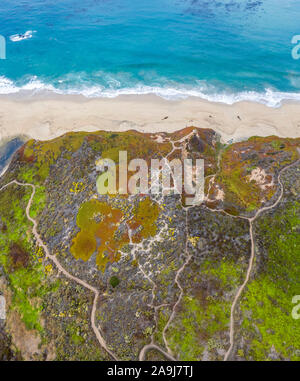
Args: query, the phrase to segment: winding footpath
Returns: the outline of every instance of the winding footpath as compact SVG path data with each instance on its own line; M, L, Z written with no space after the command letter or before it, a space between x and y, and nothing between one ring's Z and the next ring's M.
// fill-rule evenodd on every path
M277 199L272 205L259 209L254 216L250 218L243 216L236 216L234 217L245 219L249 221L249 229L251 244L251 253L248 267L245 279L242 285L240 286L231 306L230 323L230 330L229 334L230 338L230 346L226 353L224 357L224 361L228 360L233 348L234 342L234 314L237 303L249 280L253 267L254 260L255 256L255 246L253 232L253 223L259 215L263 212L274 208L278 205L282 198L284 190L283 184L281 180L281 174L289 168L299 163L299 159L297 161L281 169L278 175L278 182L280 186L280 193ZM224 212L228 215L224 210L212 210L217 211Z
M92 328L100 345L114 360L119 361L112 351L108 347L105 340L101 334L100 329L96 327L95 318L97 306L99 298L99 291L94 287L83 280L72 275L62 267L56 256L51 254L37 231L37 221L30 216L30 211L36 191L36 185L29 183L21 183L16 180L14 180L0 188L0 192L14 184L18 186L31 188L32 192L26 208L26 217L33 225L32 232L38 245L43 248L46 257L56 266L59 271L64 274L67 278L72 280L94 293L94 298L90 320ZM248 268L244 282L239 288L235 296L231 306L230 321L230 332L229 330L230 345L224 357L224 361L228 360L231 354L234 344L234 317L236 306L240 297L249 281L252 272L255 256L255 246L253 232L253 223L262 212L275 208L280 202L283 196L284 188L281 178L282 173L299 162L299 159L293 163L281 169L278 175L278 183L280 186L280 192L278 198L272 205L264 207L258 210L253 217L239 216L234 216L221 209L211 209L205 206L209 211L217 213L223 213L233 218L246 219L249 223L249 230L251 246L251 251ZM179 280L180 275L191 260L192 255L188 253L188 240L189 236L188 229L188 211L190 207L185 208L186 214L185 222L186 228L185 259L182 265L176 273L175 279L175 283L178 287L180 291L179 296L176 302L173 306L171 314L168 321L165 326L162 333L163 339L167 352L154 343L153 336L150 344L145 345L141 350L139 354L139 360L144 361L146 354L149 350L157 350L166 357L169 361L176 361L167 341L166 333L175 316L177 307L181 302L184 292ZM164 305L154 306L155 291L157 286L153 280L149 277L141 266L138 267L144 276L152 285L152 298L151 305L156 311ZM173 149L168 156L176 149L175 144L176 142L172 142ZM132 244L131 236L131 232L128 226L129 231L130 241ZM178 142L181 142L186 139L182 139Z
M162 332L162 336L167 352L154 343L154 333L151 338L151 343L144 346L141 350L139 354L139 361L144 361L146 354L149 350L156 350L163 354L168 360L173 361L177 361L172 352L169 346L166 336L166 332L174 318L176 313L176 309L182 299L184 291L179 281L179 277L182 272L190 261L192 256L188 254L188 209L191 207L188 207L183 209L187 210L186 211L186 216L185 220L186 230L185 259L183 264L177 271L175 277L174 282L178 287L180 291L179 296L177 300L173 305L171 314ZM155 318L156 326L157 328L158 320L157 313L160 308L167 305L154 306L155 291L157 287L155 283L144 271L140 265L139 266L141 271L148 280L153 284L152 295L152 301L150 305L155 311ZM176 143L184 143L188 140L190 136L194 135L194 130L187 135L180 139L175 141L169 140L172 146L172 150L166 155L166 159L176 150L181 150L182 153L184 148L175 146ZM162 194L163 195L165 189L163 189ZM171 167L170 169L170 173L172 173ZM163 197L161 196L161 202Z
M189 208L190 207L186 208L186 219L185 217L186 233L185 254L186 259L182 265L176 273L175 279L175 283L176 283L180 291L179 297L178 298L175 304L173 305L172 312L167 323L164 328L162 333L163 339L169 355L173 356L173 354L168 344L166 337L166 333L169 327L175 316L177 307L180 303L182 299L184 292L184 291L179 281L179 277L180 275L191 260L192 256L191 254L188 254L188 240L189 236L188 229L188 212Z
M33 225L32 232L36 240L38 245L43 248L46 258L52 261L57 268L62 273L68 278L74 281L89 290L93 292L95 296L94 298L91 315L91 325L99 343L103 348L114 360L118 360L114 354L110 350L107 346L105 339L102 336L100 332L95 323L95 319L97 304L99 297L99 291L94 287L90 285L84 281L72 275L62 267L55 255L51 255L47 247L43 242L40 236L37 231L37 221L30 216L30 211L31 207L36 191L36 187L34 184L26 183L21 183L16 180L15 179L1 188L0 192L8 187L13 184L23 187L32 187L32 193L26 208L26 214L27 218Z
M163 306L167 305L154 306L155 294L156 288L157 290L157 285L145 271L143 267L137 259L136 254L137 249L142 247L143 241L140 244L135 244L135 248L133 250L133 258L137 261L139 270L142 274L152 285L152 289L151 294L152 294L151 301L148 305L149 307L154 309L155 313L155 322L157 327L157 310ZM154 343L154 332L151 336L151 343L146 345L141 349L138 357L140 361L144 361L146 355L149 350L156 350L163 354L168 360L172 361L176 361L174 357L169 353L165 352L164 350ZM129 233L130 244L134 245L132 238L132 230L127 223L128 235ZM151 245L149 243L149 251Z
M139 361L144 361L145 359L146 353L150 350L156 350L162 354L170 361L176 361L176 360L173 356L166 352L161 348L157 345L153 343L149 344L148 344L143 347L139 354Z

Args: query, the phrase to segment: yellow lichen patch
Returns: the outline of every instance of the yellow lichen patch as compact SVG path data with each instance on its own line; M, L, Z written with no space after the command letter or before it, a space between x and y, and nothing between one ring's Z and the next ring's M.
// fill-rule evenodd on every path
M73 182L72 185L74 185L70 188L70 192L73 193L77 194L81 192L86 188L84 184L81 182Z
M188 239L191 244L195 247L196 247L198 242L200 238L201 237L194 237L190 236Z
M118 262L121 257L120 251L124 245L129 244L129 237L126 222L129 217L127 211L128 207L113 205L106 202L101 202L96 199L92 199L82 204L77 215L77 226L81 229L73 240L70 251L76 259L89 260L93 253L97 254L96 259L96 263L99 269L104 271L108 262L111 263ZM136 204L132 210L133 216L128 222L129 227L133 230L133 242L140 242L144 239L156 234L157 228L155 223L159 215L160 211L159 205L153 202L147 197Z
M97 243L95 238L93 234L86 230L81 230L77 235L73 241L73 243L70 250L71 250L72 255L77 259L81 259L85 261L87 261L92 255L95 251L97 246Z
M138 243L143 239L147 238L156 234L157 230L156 222L160 212L160 208L159 205L151 201L149 197L148 197L141 201L135 206L133 211L134 215L132 219L130 220L129 225L133 231L133 235L132 239L134 243Z
M41 248L40 246L36 248L34 256L36 260L40 263L43 261L44 253L43 248L42 250L42 246Z
M45 266L44 270L46 275L49 275L53 272L53 268L51 264L49 264Z
M120 258L119 250L127 243L129 242L128 231L120 233L119 228L124 216L121 210L113 207L107 203L93 199L81 205L77 218L77 225L81 230L72 241L71 252L74 257L86 261L91 257L93 253L97 251L96 263L99 269L104 271L107 263L117 262Z
M101 244L98 249L98 253L97 257L96 262L99 268L104 271L107 262L113 263L119 261L120 257L119 249L121 249L125 244L129 242L128 232L118 234L118 229L120 225L120 222L123 217L122 211L118 209L111 209L110 213L104 216L103 215L103 220L99 225L96 232L97 237L100 239Z

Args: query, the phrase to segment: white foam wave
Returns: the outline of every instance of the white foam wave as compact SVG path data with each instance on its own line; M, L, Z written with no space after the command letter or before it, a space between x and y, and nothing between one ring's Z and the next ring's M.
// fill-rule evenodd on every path
M22 34L18 34L12 35L11 34L10 39L12 42L16 42L32 38L33 37L33 33L35 33L35 31L29 30Z
M25 84L21 86L17 86L13 81L3 76L0 76L0 94L2 95L9 94L18 93L22 91L27 91L35 93L35 92L48 90L51 91L55 92L57 90L51 85L47 85L42 82L35 77L33 77Z
M114 98L121 95L141 95L154 94L168 100L173 100L184 99L190 97L196 97L213 102L217 102L231 105L238 102L245 101L258 102L274 108L280 107L284 101L300 101L300 93L285 92L281 92L270 89L267 89L263 92L248 91L233 93L228 92L204 91L208 88L204 86L195 86L194 88L185 86L179 86L175 87L167 86L162 87L156 86L137 85L131 88L127 87L115 89L102 86L91 86L87 85L78 87L80 88L71 87L64 89L56 87L50 84L46 84L36 77L32 77L23 86L18 86L12 81L3 76L0 76L0 94L6 94L21 93L32 95L47 91L58 94L77 95L82 95L88 98L95 98L99 97ZM63 81L57 81L60 83Z

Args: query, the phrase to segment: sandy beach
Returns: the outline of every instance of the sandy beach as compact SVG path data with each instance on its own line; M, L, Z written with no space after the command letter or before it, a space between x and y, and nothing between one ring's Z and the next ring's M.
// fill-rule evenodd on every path
M219 103L213 103L196 98L190 98L179 101L168 101L153 95L141 95L137 96L122 96L111 99L102 98L94 99L89 99L79 96L62 96L38 98L4 97L0 98L0 141L4 142L13 137L21 135L41 140L50 139L71 131L95 131L99 130L122 131L133 129L143 132L170 132L181 129L187 126L195 126L201 128L212 128L220 134L224 142L231 140L237 141L254 135L263 136L275 135L281 137L300 137L300 104L294 103L285 104L279 108L271 108L258 103L244 102L237 103L231 106Z

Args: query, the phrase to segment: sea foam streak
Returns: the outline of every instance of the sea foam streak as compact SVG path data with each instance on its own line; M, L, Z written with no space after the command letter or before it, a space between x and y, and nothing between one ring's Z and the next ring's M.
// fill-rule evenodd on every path
M12 35L11 34L10 39L12 42L16 42L32 38L34 32L35 34L35 31L34 31L31 30L27 31L23 34L18 34Z
M24 93L24 95L31 95L40 94L43 92L50 92L58 94L77 95L82 95L88 98L96 98L100 97L107 98L114 98L120 95L142 95L153 94L158 96L167 100L172 100L185 99L189 97L196 97L213 102L217 102L231 105L238 102L245 101L249 101L264 104L270 107L276 108L281 106L283 101L300 101L300 93L286 92L281 92L271 89L267 89L263 92L248 91L232 93L223 91L218 93L216 89L208 91L208 86L195 86L195 87L179 85L173 87L169 86L151 86L139 84L132 87L114 88L109 88L99 85L81 85L77 87L70 86L67 88L60 88L43 82L36 77L31 77L25 84L17 86L12 80L0 75L0 94L5 95L5 94ZM57 81L60 83L63 81Z

